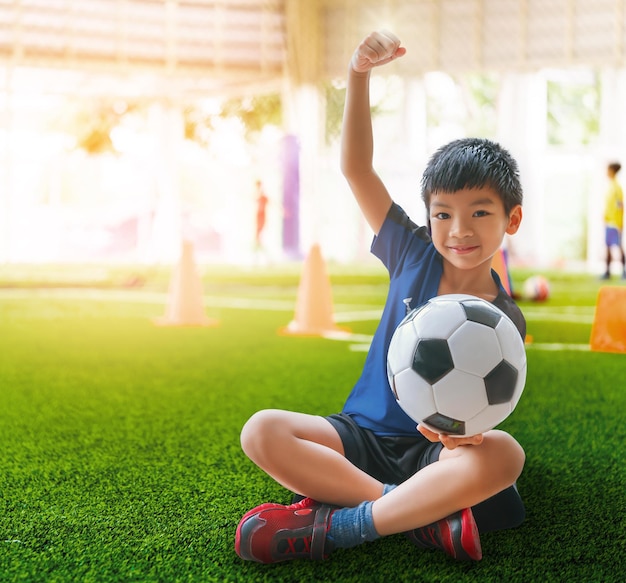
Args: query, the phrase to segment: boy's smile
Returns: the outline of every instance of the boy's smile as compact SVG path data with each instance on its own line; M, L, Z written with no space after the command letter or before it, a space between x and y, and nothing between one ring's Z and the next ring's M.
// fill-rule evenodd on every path
M479 247L477 246L468 246L452 245L448 247L451 251L459 255L467 254L472 252L473 251Z
M431 195L429 211L433 244L442 256L456 268L465 270L475 268L490 260L500 247L505 233L513 234L517 229L521 220L521 207L517 206L512 209L510 216L506 215L503 202L497 192L488 186L477 189L465 189L450 193L440 193Z

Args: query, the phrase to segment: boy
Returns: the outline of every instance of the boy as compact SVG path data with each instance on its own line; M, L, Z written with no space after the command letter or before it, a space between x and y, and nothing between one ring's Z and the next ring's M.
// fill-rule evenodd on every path
M242 430L241 444L249 458L286 488L304 497L290 506L266 503L245 513L236 530L235 550L242 559L270 563L297 558L325 559L334 548L346 548L390 534L405 533L418 547L440 549L457 559L481 559L480 533L516 526L524 519L524 507L514 485L523 468L525 456L521 446L508 434L496 430L463 439L439 434L417 427L394 400L386 376L386 354L393 331L407 311L406 300L412 309L438 294L468 293L490 300L512 317L524 337L525 323L522 314L504 290L490 263L506 232L513 235L520 225L522 193L515 161L496 144L483 140L459 140L441 149L432 157L422 179L422 194L429 213L429 228L416 226L393 201L372 167L373 149L369 97L369 77L371 69L406 54L398 39L390 32L374 32L355 51L349 68L342 137L341 168L365 217L375 234L372 250L388 268L391 278L388 298L361 375L340 414L323 417L276 410L261 411L252 416Z
M617 162L613 162L608 165L607 170L607 174L609 181L609 186L605 198L605 204L604 221L605 225L606 265L606 269L601 279L610 279L610 269L612 257L612 247L616 247L620 255L622 267L622 279L626 279L626 257L622 243L622 237L624 205L622 188L617 178L617 175L621 169L621 164Z

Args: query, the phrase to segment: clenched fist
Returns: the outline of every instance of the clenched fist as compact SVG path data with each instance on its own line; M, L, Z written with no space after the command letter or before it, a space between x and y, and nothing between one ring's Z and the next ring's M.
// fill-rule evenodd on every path
M353 55L351 62L351 66L354 71L358 73L366 73L374 67L383 65L397 58L402 56L406 53L406 49L400 46L401 42L392 32L382 30L374 32L367 36L360 44Z

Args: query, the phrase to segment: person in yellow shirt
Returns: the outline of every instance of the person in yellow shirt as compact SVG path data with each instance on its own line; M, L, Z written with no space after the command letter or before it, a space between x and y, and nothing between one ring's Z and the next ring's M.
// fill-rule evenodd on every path
M605 226L606 262L606 270L601 279L610 279L610 266L612 258L612 248L617 247L621 255L622 271L622 279L626 279L626 258L622 242L622 238L624 207L624 200L623 191L621 186L617 179L617 175L621 168L621 164L617 162L611 162L607 168L607 175L609 179L609 187L606 194L604 218Z

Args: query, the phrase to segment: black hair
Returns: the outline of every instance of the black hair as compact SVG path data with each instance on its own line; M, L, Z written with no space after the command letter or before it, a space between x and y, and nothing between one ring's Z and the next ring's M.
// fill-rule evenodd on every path
M501 197L507 216L516 205L522 205L523 193L517 163L508 151L498 144L490 140L478 138L465 138L453 141L442 147L433 154L424 171L421 183L421 194L427 209L429 209L431 195L439 193L452 193L464 189L475 189L490 187Z
M613 162L609 164L608 167L614 174L617 174L621 169L621 164L618 162Z

